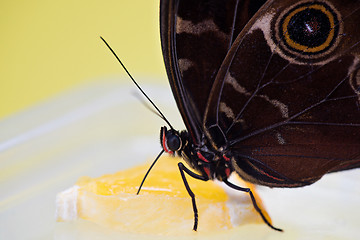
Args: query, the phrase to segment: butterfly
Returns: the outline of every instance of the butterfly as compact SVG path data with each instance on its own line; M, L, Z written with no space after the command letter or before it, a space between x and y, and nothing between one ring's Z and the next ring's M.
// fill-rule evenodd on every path
M360 167L360 36L358 31L360 20L360 0L325 0L305 1L285 0L281 1L221 0L160 0L160 26L163 57L172 91L186 127L185 131L178 131L171 127L161 127L160 140L164 152L181 156L189 166L179 163L179 169L186 188L192 199L195 221L192 229L197 230L198 218L195 196L186 180L186 175L204 181L218 179L232 188L249 193L255 208L270 227L281 232L265 218L250 189L238 186L228 181L230 174L234 172L248 182L271 187L300 187L312 184L328 173Z

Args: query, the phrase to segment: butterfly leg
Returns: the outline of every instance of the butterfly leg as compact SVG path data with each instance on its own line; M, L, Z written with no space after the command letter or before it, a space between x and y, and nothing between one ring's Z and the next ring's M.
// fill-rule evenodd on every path
M185 166L183 163L179 162L178 165L182 179L184 183L186 189L192 200L192 203L194 215L194 223L193 230L196 231L197 231L198 221L198 212L196 204L195 195L190 188L190 187L186 179L184 172L185 172L192 177L200 180L205 181L209 180L208 178L201 175L199 175L193 172L187 168Z
M226 179L224 179L223 182L230 187L236 190L245 192L249 193L251 199L254 207L255 209L260 215L265 223L271 228L277 231L281 231L282 232L283 230L279 228L274 227L268 220L264 215L262 211L258 205L254 196L250 188L243 188L232 183L231 183Z

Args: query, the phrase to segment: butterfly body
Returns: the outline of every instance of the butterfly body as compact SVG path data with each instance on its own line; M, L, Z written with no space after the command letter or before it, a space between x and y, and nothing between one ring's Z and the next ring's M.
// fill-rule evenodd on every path
M194 3L185 0L175 1L161 1L161 33L164 58L173 92L187 129L189 143L181 154L199 170L197 162L204 164L203 158L212 163L211 169L222 166L227 171L235 171L244 179L255 183L272 187L297 187L311 184L319 179L326 173L358 167L360 163L360 78L358 73L360 66L359 54L360 50L359 38L354 32L354 24L360 21L360 1L274 1L258 2L258 6L252 6L252 1L198 1ZM212 170L216 176L224 177L223 171Z
M307 0L299 1L291 0L277 1L221 0L192 1L188 0L162 0L160 6L160 22L162 49L166 68L173 93L187 130L180 132L162 127L161 138L163 149L167 152L180 155L198 173L193 173L181 165L181 170L196 178L203 180L217 179L226 183L230 173L235 172L246 181L271 187L299 187L312 184L328 173L360 167L360 37L357 30L360 20L360 0ZM170 150L167 146L168 139L178 138L178 145Z

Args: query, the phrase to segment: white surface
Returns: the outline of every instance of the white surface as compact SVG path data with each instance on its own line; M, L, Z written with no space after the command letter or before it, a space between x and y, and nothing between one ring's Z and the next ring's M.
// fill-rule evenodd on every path
M55 225L55 197L57 193L66 189L74 184L80 176L88 175L94 177L124 169L144 162L156 156L160 150L159 137L160 126L165 125L162 120L142 105L138 98L138 92L132 84L121 85L119 79L97 82L91 85L76 89L11 117L0 121L0 239L51 239ZM168 85L161 86L143 86L165 112L171 120L176 118L181 121L174 103ZM165 107L163 103L174 108ZM150 80L142 79L142 83Z
M164 124L161 119L146 109L134 95L138 91L131 85L120 85L116 80L100 82L74 90L9 118L0 121L0 239L89 239L130 238L139 239L140 236L119 235L101 230L87 222L71 223L55 223L55 198L56 194L72 186L80 176L88 175L93 177L127 168L151 159L160 151L159 138L159 128ZM278 233L262 226L250 226L239 229L228 239L358 239L360 223L360 190L359 186L360 178L359 169L328 175L314 185L298 189L277 189L261 188L259 191L276 226L284 229L285 233ZM173 125L182 129L182 123L168 86L144 86L144 89L163 111ZM214 236L207 239L218 238L222 236Z

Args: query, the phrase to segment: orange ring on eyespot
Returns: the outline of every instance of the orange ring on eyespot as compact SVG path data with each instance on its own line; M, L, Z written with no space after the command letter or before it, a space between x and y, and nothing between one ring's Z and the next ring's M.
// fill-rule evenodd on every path
M301 7L297 9L296 9L292 12L284 19L282 28L284 39L287 45L288 45L292 48L307 53L314 53L319 52L329 47L334 38L335 32L335 20L333 14L323 6L319 4L315 4L313 5L309 5ZM314 9L319 10L325 14L328 17L330 25L330 31L327 38L324 43L319 46L313 47L309 47L298 43L293 41L290 36L287 29L290 21L293 16L298 13L306 9Z

